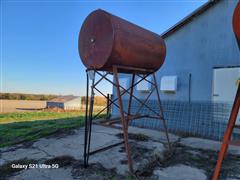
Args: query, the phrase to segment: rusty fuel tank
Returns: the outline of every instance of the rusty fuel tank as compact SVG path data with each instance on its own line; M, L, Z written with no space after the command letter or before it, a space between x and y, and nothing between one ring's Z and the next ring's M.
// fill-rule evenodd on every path
M113 65L120 66L149 69L155 71L159 69L163 63L166 55L166 47L163 39L159 35L120 18L100 9L98 9L89 14L85 20L81 28L79 36L78 47L80 56L83 63L87 68L106 71L112 71Z
M240 49L240 1L238 1L238 3L235 9L233 16L233 29L237 39L239 47Z

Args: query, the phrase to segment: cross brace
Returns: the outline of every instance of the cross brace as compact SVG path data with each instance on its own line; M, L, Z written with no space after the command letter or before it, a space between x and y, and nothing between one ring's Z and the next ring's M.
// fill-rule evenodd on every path
M126 154L127 154L129 171L133 173L133 165L131 155L131 149L128 142L128 127L130 121L144 117L153 118L158 119L162 121L166 136L167 141L170 149L170 144L167 126L165 120L161 103L159 90L158 89L156 78L154 72L146 69L143 70L134 68L131 75L131 84L129 88L125 88L120 84L119 79L119 69L123 69L122 68L130 70L129 67L113 66L112 72L101 73L100 71L92 69L90 71L94 71L94 76L90 90L91 94L89 100L89 77L88 73L90 69L86 69L87 79L86 104L85 119L85 127L84 150L84 166L87 167L88 165L89 156L96 153L113 147L120 144L124 143ZM115 105L119 109L120 117L121 127L123 131L123 135L124 141L99 149L90 152L91 137L92 125L92 121L98 117L104 111L112 105ZM97 85L104 80L112 84L116 89L117 98L112 100L111 98L109 104L95 115L93 117L94 101L94 91L96 90L97 92L105 97L107 97L104 93L97 88ZM144 80L151 84L152 87L148 95L144 101L140 99L134 95L134 89L138 84ZM154 90L156 92L158 105L159 107L159 112L150 107L147 103ZM132 101L133 99L137 101L140 105L137 110L135 114L132 113ZM128 105L127 110L124 109L123 102L123 95L129 94ZM146 115L140 115L140 113L143 107L144 107L154 114L154 116ZM95 74L99 75L100 79L95 82ZM152 76L152 82L145 78ZM113 79L109 79L107 75L113 75ZM136 82L135 78L136 76L140 78Z

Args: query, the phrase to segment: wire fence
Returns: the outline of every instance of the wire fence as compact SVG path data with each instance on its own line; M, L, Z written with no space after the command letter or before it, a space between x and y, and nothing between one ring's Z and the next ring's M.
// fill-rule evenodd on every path
M169 131L174 133L181 134L187 136L194 136L211 139L218 140L222 140L227 124L232 107L232 103L227 103L201 102L195 102L171 101L162 101L162 104L164 115ZM154 119L144 118L140 119L131 121L131 125L141 127L155 129L159 129L163 130L162 121ZM149 106L155 111L159 112L158 102L154 100L150 100L147 104ZM145 107L141 110L141 114L146 115L154 115L152 111L151 111ZM133 101L132 113L134 113L138 110L139 102ZM129 101L124 101L124 106L126 109ZM239 136L240 133L235 132L233 137Z

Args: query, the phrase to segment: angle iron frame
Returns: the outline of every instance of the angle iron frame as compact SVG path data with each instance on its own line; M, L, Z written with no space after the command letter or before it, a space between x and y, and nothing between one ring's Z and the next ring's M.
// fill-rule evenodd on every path
M139 119L145 117L147 118L158 119L162 121L169 149L171 149L168 131L162 108L156 77L154 71L146 69L135 68L120 66L113 66L112 72L101 73L101 71L93 69L87 69L86 72L87 81L86 94L86 100L85 123L84 150L84 167L88 167L89 156L98 152L106 150L124 143L126 154L127 154L129 171L133 174L133 167L131 155L131 150L128 143L128 131L129 121ZM99 149L90 152L91 136L92 126L93 120L97 118L104 111L112 105L115 105L120 111L120 120L122 127L124 140L106 147ZM117 91L117 96L114 100L110 99L110 103L106 107L101 110L95 115L93 116L94 101L95 89L98 93L107 98L107 96L96 87L103 80L107 81L115 87ZM134 95L134 89L138 84L144 80L152 85L150 92L143 102L139 98ZM130 71L132 76L131 82L131 86L129 88L125 88L120 85L119 78L119 74L121 71L118 70L123 70ZM146 104L154 91L156 91L157 99L160 112L157 112L150 107ZM140 105L137 110L136 114L131 114L132 100L134 99L141 104ZM129 94L129 98L127 111L124 110L122 96L125 94ZM143 107L145 107L153 113L155 114L155 116L145 115L140 115L140 112ZM88 72L93 70L94 74L92 79L90 99L89 98L89 77ZM95 83L95 74L99 75L100 79ZM151 76L151 74L153 78L153 82L148 80L147 77ZM109 75L113 75L113 81L106 77ZM135 82L135 78L136 76L141 79ZM107 121L111 121L110 119ZM118 103L117 105L116 100Z

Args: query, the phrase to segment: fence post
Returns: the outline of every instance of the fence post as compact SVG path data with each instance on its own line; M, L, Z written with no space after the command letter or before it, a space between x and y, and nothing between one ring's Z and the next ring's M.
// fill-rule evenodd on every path
M110 105L109 107L110 101L110 94L107 94L107 119L111 118L110 117Z

